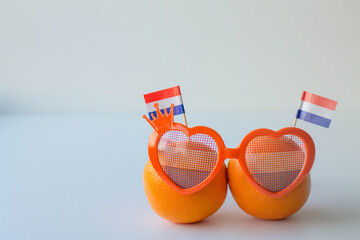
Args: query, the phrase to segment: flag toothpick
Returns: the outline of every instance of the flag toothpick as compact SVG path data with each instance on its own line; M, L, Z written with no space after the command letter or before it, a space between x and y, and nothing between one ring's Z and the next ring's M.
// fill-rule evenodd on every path
M295 126L296 128L297 118L295 118L293 126L295 129Z
M187 121L185 113L183 114L185 126L188 127Z
M150 93L144 95L145 102L147 106L149 117L152 121L152 113L156 118L156 110L154 106L154 102L159 104L159 108L163 113L165 110L166 109L168 113L170 110L171 104L174 104L174 116L176 115L183 114L184 120L185 125L188 126L187 124L187 120L185 115L185 111L181 94L180 88L181 87L178 86L170 88Z
M323 127L329 128L333 114L337 105L337 101L322 97L318 95L303 91L302 95L296 116L294 123L295 128L298 119L300 119Z

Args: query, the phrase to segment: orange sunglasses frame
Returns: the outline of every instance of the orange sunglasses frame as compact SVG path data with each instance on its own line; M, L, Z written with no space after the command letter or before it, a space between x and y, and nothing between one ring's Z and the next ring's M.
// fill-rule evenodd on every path
M246 177L254 186L254 187L267 196L274 198L282 197L294 189L306 178L312 167L315 156L315 148L314 143L310 135L301 129L292 127L288 127L275 131L268 129L257 129L246 135L237 148L226 148L222 138L215 130L204 126L198 126L189 128L182 124L174 122L173 107L175 106L171 104L171 109L168 114L165 108L164 114L160 111L157 102L154 106L157 111L157 116L156 118L152 115L153 120L150 120L147 116L143 116L154 129L155 130L150 136L148 144L148 152L152 165L160 177L171 187L179 193L184 194L190 194L198 191L207 185L217 174L223 165L225 160L230 158L237 159L243 172ZM189 189L184 189L175 184L165 173L160 164L158 157L158 142L163 134L172 130L178 130L189 136L199 133L208 135L214 139L218 148L218 160L215 167L209 176L201 183ZM288 186L284 189L278 192L271 192L259 185L251 175L246 165L245 156L246 147L251 140L259 136L268 136L277 139L284 135L293 135L299 137L304 144L305 150L306 152L304 165L301 171L295 180Z

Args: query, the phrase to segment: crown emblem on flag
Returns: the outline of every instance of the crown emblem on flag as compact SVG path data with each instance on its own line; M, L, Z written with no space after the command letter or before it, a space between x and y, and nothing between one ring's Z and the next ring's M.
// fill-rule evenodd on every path
M171 104L170 110L171 111L167 112L167 109L163 109L164 113L159 109L159 104L155 102L154 106L156 110L156 116L155 118L154 113L151 113L151 119L149 118L145 115L143 115L143 118L153 127L156 132L160 132L158 131L165 128L169 128L173 127L174 119L174 104Z

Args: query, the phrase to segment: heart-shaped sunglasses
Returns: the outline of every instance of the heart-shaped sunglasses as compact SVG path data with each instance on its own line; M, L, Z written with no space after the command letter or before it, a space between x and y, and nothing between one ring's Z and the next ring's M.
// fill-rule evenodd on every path
M155 130L151 135L148 144L148 151L151 163L158 174L168 185L181 194L189 194L198 191L204 187L214 178L221 168L227 158L237 159L246 177L258 190L270 197L277 198L285 195L298 186L308 174L314 162L315 148L312 138L305 131L293 127L289 127L274 131L267 129L258 129L248 133L237 148L226 148L220 135L211 128L200 126L189 128L179 123L174 122L173 105L168 113L165 108L163 114L159 108L159 104L155 104L157 116L152 115L152 121L145 114L144 117Z

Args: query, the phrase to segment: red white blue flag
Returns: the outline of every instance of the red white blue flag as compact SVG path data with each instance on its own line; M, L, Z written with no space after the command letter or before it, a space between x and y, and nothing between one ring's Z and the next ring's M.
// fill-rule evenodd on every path
M301 119L308 122L319 125L323 127L329 128L335 109L337 105L337 101L326 98L304 91L303 92L297 113L296 118Z
M157 117L156 110L154 106L155 102L159 104L159 108L163 114L166 107L167 111L168 112L169 112L171 107L171 104L174 104L174 115L184 114L185 112L184 108L181 94L179 85L178 86L166 89L155 92L149 93L144 95L145 102L147 106L149 117L152 121L152 114L156 117Z

